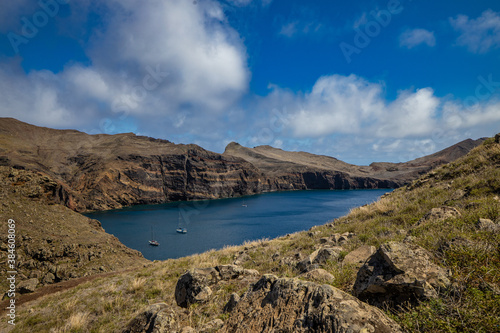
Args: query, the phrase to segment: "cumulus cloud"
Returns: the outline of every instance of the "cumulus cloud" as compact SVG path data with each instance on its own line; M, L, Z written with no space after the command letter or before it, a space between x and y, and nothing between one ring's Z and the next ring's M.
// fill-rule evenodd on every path
M271 144L280 143L286 149L304 150L339 157L347 153L351 162L356 162L356 157L364 164L368 155L377 160L408 161L447 147L469 137L477 138L496 131L500 122L500 100L492 96L489 100L477 101L472 105L467 105L462 100L436 96L430 87L403 90L392 100L386 99L384 82L372 82L356 75L332 75L320 77L309 92L300 95L273 85L270 94L262 99L256 107L261 112L256 116L260 120L252 127L255 134L242 141L250 146L262 144ZM274 126L276 122L281 126Z
M358 134L364 132L380 137L403 137L427 134L434 126L434 119L439 102L432 89L426 88L415 91L402 91L396 100L389 102L384 98L384 84L370 82L355 75L347 76L334 75L320 78L313 87L311 92L304 97L300 103L301 107L294 112L291 122L294 134L298 136L316 137L338 133L344 133Z
M381 113L383 106L380 96L382 93L382 85L371 83L354 75L346 76L334 75L320 78L315 84L310 93L306 95L299 110L297 110L291 122L294 132L298 136L319 136L331 134L336 132L347 133L356 133L360 131L363 124L373 121Z
M435 35L434 37L434 32L429 31L425 29L411 29L413 30L408 30L402 33L399 40L401 47L405 47L410 49L422 44L425 44L431 47L435 46L436 42Z
M500 47L500 14L489 9L484 11L481 16L475 19L471 19L465 15L459 15L455 18L450 18L449 21L453 28L460 34L456 41L458 45L467 47L470 52L477 53L484 53L492 49Z
M9 116L17 111L20 119L55 126L74 126L78 124L81 129L94 120L94 126L99 126L99 119L116 119L118 115L122 116L152 119L158 116L175 118L175 112L206 116L226 110L247 90L249 75L246 62L246 50L236 31L229 26L220 3L213 1L203 1L194 6L193 2L180 0L143 2L136 0L121 1L108 0L97 5L105 23L91 38L86 51L93 65L69 64L63 71L56 74L46 71L33 71L26 75L16 63L4 63L0 69L0 79L4 87L0 92L2 103L0 114ZM188 121L172 120L179 128ZM23 99L18 91L23 91L26 95ZM85 5L94 6L94 2L90 1ZM82 114L90 115L83 120Z

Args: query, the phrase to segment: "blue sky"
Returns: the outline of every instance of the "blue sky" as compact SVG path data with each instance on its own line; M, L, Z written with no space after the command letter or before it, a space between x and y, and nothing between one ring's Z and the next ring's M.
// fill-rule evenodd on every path
M500 2L494 1L432 1L388 0L382 1L212 0L78 0L20 0L0 4L0 116L13 117L33 124L57 128L72 128L92 133L132 132L182 143L193 143L220 153L231 140L251 147L265 144L289 150L298 150L333 156L351 163L368 164L373 161L402 162L434 152L464 139L491 136L500 131Z

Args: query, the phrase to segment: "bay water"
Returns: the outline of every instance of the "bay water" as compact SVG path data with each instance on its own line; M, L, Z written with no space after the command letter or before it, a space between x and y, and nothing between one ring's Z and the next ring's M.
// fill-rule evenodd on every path
M238 245L248 241L266 238L274 238L298 231L306 230L315 225L321 225L348 213L350 209L375 201L390 190L384 189L374 190L320 190L276 192L237 198L188 202L176 202L167 204L134 206L122 209L85 214L89 217L99 220L106 232L115 235L124 245L142 252L145 258L152 260L162 260L181 257L204 252L211 249L220 249L228 245ZM185 234L177 233L176 228L180 225L188 230ZM159 242L160 246L151 246L148 241L154 239Z

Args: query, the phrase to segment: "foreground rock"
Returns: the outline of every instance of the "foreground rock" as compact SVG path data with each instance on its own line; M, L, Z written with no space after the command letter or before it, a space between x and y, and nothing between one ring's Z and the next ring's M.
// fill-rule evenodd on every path
M178 331L177 315L171 310L169 310L168 305L164 303L158 303L150 306L145 310L134 318L130 322L122 333L164 333Z
M273 275L264 275L258 282L251 286L234 308L220 332L375 332L401 332L401 328L380 310L360 301L352 296L328 285L321 285L296 279L278 278Z
M386 304L392 306L408 302L413 302L417 300L428 299L437 297L439 289L450 287L449 272L443 268L433 263L430 253L421 247L406 243L390 242L380 247L359 270L354 287L354 295L360 299L376 306L382 306Z
M253 270L244 270L241 266L233 265L221 265L213 268L197 268L186 271L179 279L176 285L175 293L175 297L177 305L186 308L195 303L204 303L210 300L212 294L212 290L210 287L217 284L220 280L228 280L247 277L248 278L255 278L259 271Z

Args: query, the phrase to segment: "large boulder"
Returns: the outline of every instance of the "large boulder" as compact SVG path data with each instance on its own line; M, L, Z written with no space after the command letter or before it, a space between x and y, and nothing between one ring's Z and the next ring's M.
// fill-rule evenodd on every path
M187 271L180 277L176 285L175 294L175 298L178 305L186 308L190 305L196 303L206 301L205 295L210 296L211 292L209 286L217 283L220 279L219 272L214 268L204 268L202 269L196 268ZM201 298L197 296L200 294Z
M150 306L131 320L127 326L122 332L125 333L168 333L178 331L179 325L175 312L168 308L168 305L164 303L158 303Z
M434 298L438 296L439 289L450 287L449 272L445 269L433 263L431 254L421 247L407 243L390 242L381 246L358 271L357 278L354 285L354 295L360 299L376 306L381 306L385 304L392 306L408 302L425 299Z
M273 275L264 275L261 279L250 287L231 312L220 332L320 332L378 332L382 333L402 332L399 326L380 310L367 304L344 292L328 285L322 285L297 279L279 278Z
M177 282L175 292L175 298L178 306L186 308L195 303L205 303L211 298L212 294L211 286L216 285L219 281L224 280L228 281L232 279L251 278L254 282L259 274L259 272L255 270L248 270L244 269L240 266L234 265L221 265L213 268L197 268L186 271L179 279Z

